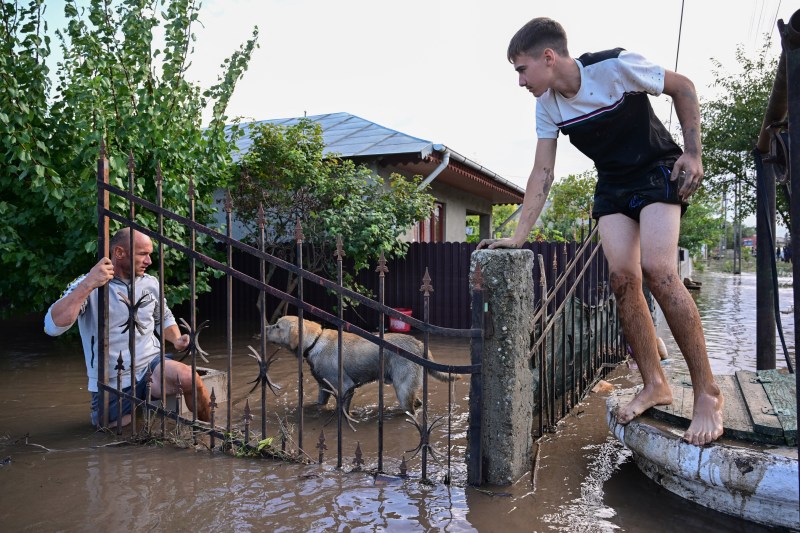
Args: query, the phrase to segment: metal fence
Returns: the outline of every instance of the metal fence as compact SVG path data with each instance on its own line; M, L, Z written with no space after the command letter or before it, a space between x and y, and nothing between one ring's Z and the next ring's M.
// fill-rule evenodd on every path
M98 164L98 256L108 257L109 219L146 235L157 243L159 291L164 294L164 247L176 250L188 259L190 302L196 301L196 271L198 262L223 274L226 286L227 390L233 391L233 280L256 289L263 298L268 295L289 303L297 310L299 335L297 350L297 381L298 399L294 429L282 424L282 451L286 452L287 441L296 447L287 453L303 460L312 460L304 433L303 393L303 319L308 315L337 327L339 372L338 383L329 383L336 402L337 424L337 468L343 465L342 432L348 391L344 390L341 340L344 332L354 334L378 346L380 360L377 459L377 471L383 471L383 370L387 353L407 359L425 368L451 376L461 374L470 375L468 447L469 483L481 485L480 440L481 355L483 348L483 296L479 269L475 272L470 304L473 327L466 329L444 328L430 324L429 300L433 287L427 269L419 289L423 298L422 320L408 316L384 304L384 285L387 268L382 255L378 265L379 283L377 302L342 286L342 244L337 244L338 281L333 282L303 269L303 236L300 221L295 227L296 265L264 253L263 216L260 224L262 231L258 249L232 238L232 207L229 195L225 205L227 234L221 234L194 221L194 189L189 183L189 218L181 216L163 208L161 171L156 176L156 203L136 196L133 159L129 161L128 190L109 184L109 166L103 145ZM271 362L266 349L266 306L262 306L260 323L261 349L255 356L260 363L257 383L261 385L261 438L250 427L251 412L248 400L241 417L244 421L243 431L233 427L233 402L228 401L224 428L217 424L215 393L212 389L211 424L206 426L194 416L189 420L168 406L165 398L152 402L149 391L149 374L147 401L142 401L108 385L108 285L99 294L98 330L102 339L98 344L98 387L101 393L99 418L108 426L106 392L134 401L131 430L136 435L136 409L143 409L148 420L152 412L160 416L163 436L167 417L191 427L194 434L208 433L211 447L236 448L253 451L258 449L258 442L265 439L268 413L266 388L273 386L269 374ZM449 365L437 363L427 357L430 334L471 339L471 365ZM419 432L419 443L411 452L421 455L421 478L428 478L427 458L432 448L430 437L437 420L429 421L427 372L423 371L421 413L410 420ZM422 332L424 347L420 356L386 340L383 324L386 317L404 322ZM347 298L379 315L381 327L376 335L343 319L342 298ZM264 281L266 264L273 265L299 278L295 294L284 293ZM308 285L315 285L335 294L338 301L338 316L307 302L303 294ZM196 306L189 305L190 320L185 324L191 339L189 355L194 372L201 351L196 341L203 326L197 324ZM222 262L197 250L196 239L199 232L224 247L226 260ZM259 276L249 275L233 267L233 250L255 258L260 263ZM164 233L164 219L175 221L189 230L189 241L181 244ZM155 215L158 227L155 231L141 224L136 212L143 209ZM109 195L127 200L128 214L116 213L110 207ZM132 390L136 390L135 343L130 341ZM196 373L193 372L192 405L197 405ZM318 461L323 462L324 438L314 443L319 450ZM129 326L135 322L136 305L130 305ZM355 465L364 464L357 444ZM123 371L121 354L116 369L119 379ZM447 464L449 469L452 448L447 445ZM165 362L164 342L161 346L161 365ZM133 340L136 328L130 326L129 335ZM130 302L136 289L130 287ZM143 431L149 431L151 425L147 422ZM400 472L406 467L404 457Z
M432 284L436 289L436 297L429 302L430 322L447 328L466 329L471 328L470 293L469 281L471 256L478 244L465 242L427 243L410 243L405 256L386 260L391 274L385 281L385 303L391 307L410 309L412 316L422 317L425 299L419 289L421 273L428 269ZM563 266L573 260L581 244L576 242L561 243L541 241L524 243L523 248L543 256L548 287L552 286L563 270ZM258 289L235 279L233 285L234 303L233 314L236 321L253 324L259 320L259 311L256 305L260 293ZM225 320L226 280L221 278L210 280L211 291L198 296L197 304L206 318ZM607 282L603 258L600 254L597 259L587 262L586 282L580 288L579 298L594 305L598 292L589 289L588 279L596 279L600 282ZM370 308L346 307L344 319L365 328L376 328L380 321L378 312ZM323 309L333 308L337 303L336 297L320 284L305 287L304 296L306 301ZM234 249L232 259L235 269L257 278L261 263L257 257ZM355 276L355 282L377 296L379 279L367 268ZM275 271L268 284L277 288L287 287L287 272ZM267 309L274 309L281 299L268 297ZM541 286L538 282L535 286L534 301L541 300ZM532 277L538 281L541 275L537 264L533 266ZM551 268L555 257L561 268L554 272ZM350 264L345 256L344 269L348 271ZM179 306L183 310L188 306Z
M609 289L607 264L603 255L597 227L589 224L587 236L579 243L565 243L549 249L550 263L543 253L538 253L533 279L538 279L537 307L534 317L534 335L530 355L534 367L538 369L538 379L534 386L534 392L539 398L538 437L546 431L554 431L556 422L565 416L585 395L592 385L607 371L623 361L626 355L615 300Z

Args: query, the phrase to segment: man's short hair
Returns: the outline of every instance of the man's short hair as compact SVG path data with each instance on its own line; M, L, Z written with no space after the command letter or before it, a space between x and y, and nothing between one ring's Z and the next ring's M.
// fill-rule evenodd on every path
M125 251L129 250L130 246L130 228L126 227L117 231L111 238L109 242L109 250L112 251L117 246L121 246Z
M516 57L525 54L533 56L540 54L545 48L551 48L561 56L569 56L566 33L563 27L555 20L545 17L538 17L531 20L518 30L509 43L507 58L512 64Z

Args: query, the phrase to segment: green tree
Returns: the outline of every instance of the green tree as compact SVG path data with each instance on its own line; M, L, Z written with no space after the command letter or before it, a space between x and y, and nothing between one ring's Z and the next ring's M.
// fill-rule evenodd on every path
M0 176L0 258L4 273L0 280L4 315L42 310L78 272L87 271L96 259L96 164L101 137L108 147L111 184L127 186L127 158L135 160L136 194L154 201L156 167L160 165L163 175L164 205L176 213L188 215L188 192L190 177L195 183L198 221L210 222L213 208L212 194L232 163L231 156L238 127L224 128L231 119L224 113L237 82L245 71L257 40L257 31L223 63L219 82L205 91L185 78L195 42L192 29L198 22L199 4L193 0L92 0L82 9L76 0L65 1L66 27L56 30L63 56L55 72L55 87L50 86L47 62L51 42L43 18L44 0L32 0L24 5L7 2L0 5L0 84L0 136L5 158ZM167 295L172 304L187 297L185 264L172 249L164 253L172 290ZM167 235L180 242L188 241L184 226L167 224ZM139 223L154 228L154 214L142 211L136 215ZM212 109L211 123L205 128L201 123L203 110ZM124 201L117 199L111 209L128 212ZM204 275L199 276L199 288L204 289ZM161 26L163 39L153 34Z
M722 221L719 204L705 195L699 194L692 198L692 202L681 220L680 232L678 245L689 250L692 255L696 255L701 252L703 245L710 247L718 246L722 232Z
M555 240L562 240L566 238L573 240L579 240L581 227L591 216L595 186L597 178L596 170L590 170L579 174L569 175L553 184L550 194L550 203L541 217L543 227L540 231L546 239L550 236Z
M755 212L756 198L756 184L755 165L752 152L760 132L777 67L777 58L769 54L769 41L765 40L764 46L755 58L747 57L741 45L737 48L736 58L739 64L739 72L729 74L722 72L722 64L714 60L716 80L714 84L720 91L716 98L701 104L703 156L705 174L704 189L709 195L719 198L734 191L737 179L741 184L740 210L741 217L745 218ZM778 187L777 210L785 226L789 227L788 200L782 189Z
M492 219L494 238L505 237L510 237L516 229L518 223L516 217L510 220L509 219L519 206L518 204L500 204L492 206ZM480 242L480 216L476 215L467 215L467 228L472 228L471 232L468 231L466 238L467 242L474 243Z
M335 278L333 250L338 236L342 238L345 255L354 265L346 274L345 284L358 289L353 278L383 251L387 259L404 254L409 244L397 239L414 223L430 216L434 197L417 189L422 179L418 176L411 179L392 173L387 182L376 176L366 167L324 152L325 147L319 123L303 118L293 125L283 126L258 122L250 127L251 148L243 156L231 178L233 204L236 215L246 232L245 240L255 244L260 236L259 209L263 208L267 252L290 261L295 261L294 228L297 220L301 221L306 249L303 254L304 268ZM291 293L297 281L292 276L286 290ZM266 274L271 277L274 267Z

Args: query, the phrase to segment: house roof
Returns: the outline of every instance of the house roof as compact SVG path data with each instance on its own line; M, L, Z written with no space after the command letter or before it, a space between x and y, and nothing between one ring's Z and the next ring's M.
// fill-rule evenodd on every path
M324 154L335 153L345 157L373 156L406 153L419 153L422 158L427 157L433 149L433 143L403 133L366 120L351 114L345 112L304 117L320 124L325 144ZM290 126L298 123L302 117L265 120L247 124L269 123L284 126ZM253 142L246 135L236 144L240 150L246 151Z
M345 112L304 117L320 124L325 145L324 154L335 154L345 157L413 156L424 162L439 163L447 151L452 155L450 166L463 175L467 173L478 180L472 185L480 187L481 182L493 189L492 197L495 203L520 203L524 194L523 189L477 163L461 155L442 144L438 144L397 131ZM246 133L250 125L265 123L288 126L298 123L302 117L264 120L243 124ZM251 138L245 133L236 144L241 153L246 152L252 144Z

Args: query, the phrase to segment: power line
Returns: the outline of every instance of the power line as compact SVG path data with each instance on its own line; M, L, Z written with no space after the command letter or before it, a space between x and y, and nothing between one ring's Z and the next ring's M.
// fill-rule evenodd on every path
M777 20L781 5L782 1L783 0L779 0L777 9L776 10L775 15L772 22L769 40L772 41L772 38L774 30L776 26Z
M678 63L679 59L680 47L682 32L683 18L684 14L685 0L682 0L680 20L679 25L679 29L677 45L676 54L675 67L674 71L677 72L678 70ZM671 133L671 130L673 109L674 107L674 101L671 100L669 120L669 129Z

